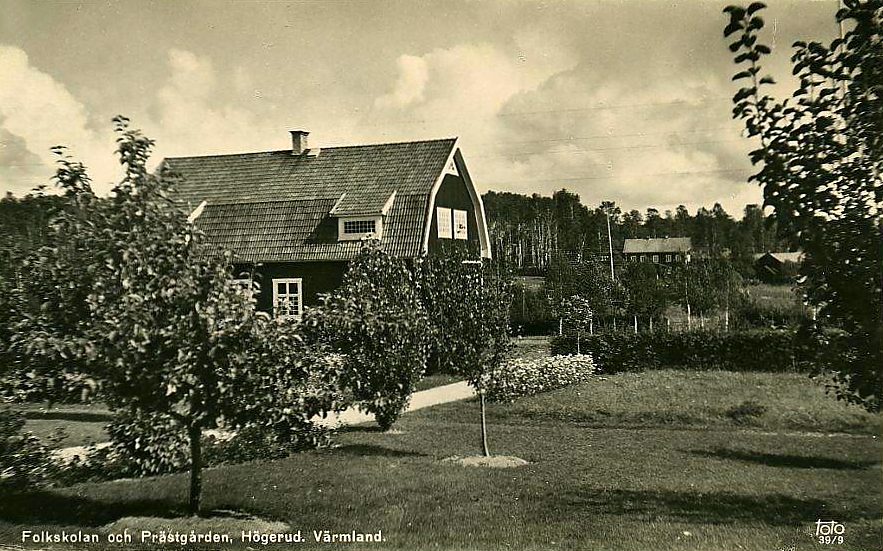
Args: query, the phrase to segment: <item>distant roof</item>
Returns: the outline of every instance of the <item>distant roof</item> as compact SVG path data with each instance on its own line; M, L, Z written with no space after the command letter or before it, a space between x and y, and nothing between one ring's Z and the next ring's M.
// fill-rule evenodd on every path
M680 237L676 238L658 238L636 239L624 239L623 254L636 253L662 253L685 252L692 250L692 245L691 238L687 237Z
M802 262L804 256L802 251L795 252L771 252L755 254L752 257L756 260L768 255L780 262L791 262L798 263Z
M381 246L395 257L413 257L420 254L431 191L454 150L456 138L436 140L322 148L318 155L293 154L290 150L192 157L165 158L164 165L183 177L173 198L187 209L194 210L203 200L208 203L196 222L214 242L233 250L242 262L271 262L317 260L347 260L359 253L359 241L338 241L336 216L354 216L380 213L394 194L384 222Z

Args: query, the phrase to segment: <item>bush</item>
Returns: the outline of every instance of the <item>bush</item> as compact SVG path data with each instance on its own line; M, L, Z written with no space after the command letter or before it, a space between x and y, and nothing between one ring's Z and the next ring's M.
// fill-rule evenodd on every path
M702 331L675 333L664 332L648 333L613 333L599 334L581 338L581 349L594 357L599 369L606 373L664 368L717 369L736 371L811 371L815 351L802 344L795 331L781 330L753 330L725 333ZM576 352L576 339L568 336L552 338L551 348L552 354L567 354Z
M148 476L186 471L191 466L187 430L170 417L158 415L137 415L125 414L110 423L107 428L112 440L111 447L90 450L85 460L69 465L68 482L75 482L98 478L115 478L125 476ZM208 466L262 459L276 459L286 457L293 452L327 445L329 438L328 430L310 423L295 427L277 425L272 427L259 424L246 425L227 438L220 438L212 434L202 434L203 462Z
M0 411L0 488L9 489L19 489L46 484L51 481L58 471L58 465L52 456L50 449L42 444L39 439L32 434L22 432L25 422L24 416L20 413L7 408Z
M786 304L768 301L748 300L739 305L734 313L737 323L750 327L797 326L809 319L807 308L796 301Z
M487 391L487 398L492 401L501 402L508 402L520 397L527 396L587 381L597 371L590 355L569 355L538 359L516 359L505 362L488 374Z
M430 327L428 318L416 293L412 275L403 261L391 257L370 242L350 264L342 286L330 296L324 297L320 307L307 310L302 327L308 339L329 345L335 352L345 355L346 362L338 385L352 394L352 398L363 410L373 414L382 429L387 430L401 415L425 370L428 354Z

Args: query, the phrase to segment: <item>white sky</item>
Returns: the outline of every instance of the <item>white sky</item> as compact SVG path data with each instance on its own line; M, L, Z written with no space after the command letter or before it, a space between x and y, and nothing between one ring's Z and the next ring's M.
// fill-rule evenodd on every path
M19 195L47 180L53 172L51 146L64 143L87 164L100 192L120 175L113 153L112 116L123 113L157 143L155 157L280 149L289 147L288 129L309 129L311 145L320 146L460 136L464 156L479 189L546 194L563 187L580 194L587 206L611 199L625 209L672 209L680 203L692 210L718 202L737 217L746 203L761 201L759 188L745 182L752 169L746 155L753 145L740 136L741 125L730 118L734 68L723 35L725 2L699 0L589 1L415 0L100 2L4 0L0 6L0 186ZM788 63L791 43L798 39L828 41L836 35L836 0L769 0L764 41L775 50L766 68L779 80L778 96L793 90Z

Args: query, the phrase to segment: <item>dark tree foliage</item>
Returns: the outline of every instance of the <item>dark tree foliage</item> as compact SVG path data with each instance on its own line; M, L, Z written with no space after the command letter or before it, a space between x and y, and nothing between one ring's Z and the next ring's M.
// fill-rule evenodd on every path
M419 259L415 267L419 295L433 325L431 344L431 357L443 370L461 375L479 393L482 436L482 448L485 455L489 455L485 417L485 394L493 372L505 358L511 347L509 335L509 310L512 300L512 282L509 273L486 261L474 260L474 256L463 253L432 256Z
M775 218L807 255L801 270L803 290L811 303L819 306L821 319L845 331L843 351L828 367L836 372L836 396L879 411L883 386L883 325L881 313L881 271L883 247L883 179L883 0L845 0L836 17L849 31L829 44L795 42L792 68L800 83L790 98L780 102L763 92L774 80L761 74L761 60L771 49L757 40L765 21L759 15L765 4L756 2L747 7L729 6L724 11L730 17L723 36L736 38L729 46L740 69L733 79L747 82L734 96L734 117L744 120L748 135L759 139L759 146L749 156L761 169L749 179L763 186L765 204L775 209Z
M358 256L350 262L342 286L323 299L320 306L307 311L302 327L308 338L326 343L335 351L345 355L346 368L340 371L340 385L362 409L374 415L379 427L388 430L405 409L417 383L425 372L431 329L428 318L417 294L413 275L402 260L391 257L373 241L365 244Z
M324 353L307 348L291 323L254 313L252 300L231 281L230 254L212 249L197 229L168 197L175 179L169 175L154 176L144 168L154 142L129 127L127 118L116 117L118 153L125 175L107 199L93 195L84 167L62 156L55 180L69 199L51 222L48 243L29 256L21 286L28 305L15 329L15 344L22 357L37 366L41 379L56 380L74 372L93 377L104 401L111 408L134 419L165 418L167 430L183 436L189 444L191 479L189 510L198 513L202 486L201 431L222 427L236 430L257 425L283 432L309 426L309 418L329 407L324 398L308 391ZM146 463L161 462L176 434L155 442L154 454L145 458ZM130 424L120 429L138 444L138 426Z
M648 208L645 215L636 210L624 213L613 201L606 201L592 209L582 205L579 196L566 190L558 190L550 198L538 195L529 196L507 192L487 192L483 197L488 219L493 256L511 268L525 275L542 275L562 256L574 262L598 261L608 253L607 214L610 220L610 237L616 262L620 261L618 254L626 238L677 237L690 237L695 248L713 256L727 254L745 265L740 269L750 276L751 254L756 253L793 250L794 245L781 235L773 218L764 214L759 205L747 205L741 219L735 219L717 203L710 209L700 208L693 216L681 205L674 212Z

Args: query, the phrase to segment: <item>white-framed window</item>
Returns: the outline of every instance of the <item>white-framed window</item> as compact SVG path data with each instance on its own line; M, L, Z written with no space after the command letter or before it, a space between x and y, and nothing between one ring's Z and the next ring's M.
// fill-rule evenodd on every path
M646 260L646 255L642 255L644 254L640 255L640 262L645 262Z
M657 263L659 262L659 255L654 254L652 257L652 262Z
M366 219L362 220L343 220L343 230L345 234L359 234L374 233L376 230L376 220L372 219Z
M454 209L453 212L453 219L454 239L463 240L468 240L468 215L467 211L459 210Z
M281 278L272 280L273 286L273 315L285 317L295 317L299 320L303 312L302 291L302 278Z
M670 254L666 254L665 257L665 262L671 262L672 260L672 255Z
M366 238L370 238L381 239L382 235L383 224L382 216L372 216L374 217L342 218L338 218L338 239L342 241L359 240Z
M437 207L436 212L436 216L438 232L438 238L445 239L453 239L452 222L452 209L443 207Z

